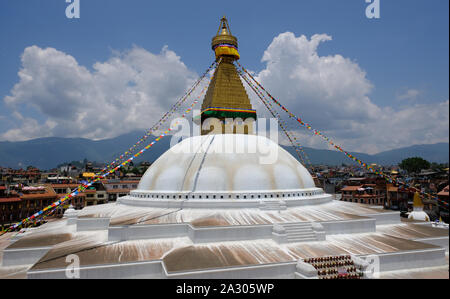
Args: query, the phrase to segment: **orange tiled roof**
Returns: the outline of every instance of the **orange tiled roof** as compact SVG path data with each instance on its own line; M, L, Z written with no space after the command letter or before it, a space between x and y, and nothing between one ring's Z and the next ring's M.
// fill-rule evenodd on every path
M21 195L21 199L25 199L23 200L30 199L44 199L53 198L57 198L57 194L55 192L54 194L50 193L40 193L36 194L25 194Z
M42 199L57 198L58 196L54 190L50 186L46 185L45 192L43 193L34 193L24 194L20 195L20 198L23 199Z
M436 195L440 196L449 196L449 186L446 186L446 187Z
M64 183L66 184L52 184L50 185L54 188L74 188L79 186L79 184L74 183L70 184Z
M9 198L0 198L0 203L18 202L21 201L21 198L13 197Z
M387 188L388 193L389 192L398 192L398 187L390 186Z

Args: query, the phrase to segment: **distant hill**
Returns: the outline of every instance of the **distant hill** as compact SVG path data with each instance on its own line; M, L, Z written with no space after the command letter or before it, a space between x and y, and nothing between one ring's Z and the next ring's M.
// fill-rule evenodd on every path
M449 162L449 143L438 143L430 145L415 145L403 148L391 150L379 153L374 156L378 159L379 163L392 164L396 164L400 162L405 158L418 156L423 158L430 162L443 163Z
M24 168L30 165L43 169L51 169L64 162L76 161L80 161L86 158L90 161L107 162L111 161L127 150L143 136L144 132L135 131L115 138L96 141L82 138L60 138L56 137L42 138L20 142L0 142L0 166L5 167L20 168ZM145 160L152 161L168 149L170 144L170 139L164 138L153 146L151 151L147 151L135 161L141 161ZM150 138L147 140L152 140L155 138Z
M322 149L318 149L303 147L304 152L305 152L312 164L338 165L340 165L344 163L348 165L354 163L352 164L356 164L342 153L337 151L328 150ZM367 163L377 163L378 165L378 160L374 156L367 154L363 153L351 152L351 154L357 157L361 160ZM294 148L289 146L281 146L285 149L295 157L298 157L296 152Z
M51 169L62 163L72 161L80 161L85 158L91 161L107 162L112 160L121 154L143 136L144 132L135 131L115 138L96 141L82 138L60 138L56 137L42 138L20 142L0 142L0 167L24 168L30 165L43 169ZM402 159L415 156L421 157L431 162L445 163L449 161L449 143L440 143L428 145L418 145L387 151L373 155L361 153L351 153L367 163L375 163L383 165L389 165L398 164ZM304 148L312 163L317 164L339 165L343 163L349 164L353 162L340 152L320 149ZM169 148L171 138L164 138L140 157L135 161L154 161ZM296 157L295 150L291 147L283 147Z

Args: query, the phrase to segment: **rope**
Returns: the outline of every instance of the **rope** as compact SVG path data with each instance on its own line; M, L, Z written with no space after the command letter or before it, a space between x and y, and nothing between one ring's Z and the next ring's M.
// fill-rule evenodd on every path
M276 104L289 115L289 117L295 120L303 126L305 126L308 130L312 131L315 135L319 136L326 140L328 143L351 159L363 166L370 171L385 178L386 181L391 182L395 182L400 185L403 185L412 189L420 193L424 197L433 198L439 202L443 203L444 205L448 206L448 202L443 201L436 196L423 191L413 186L411 186L395 178L390 176L382 171L375 170L372 166L365 163L356 157L346 151L340 146L335 143L329 138L319 131L315 129L313 129L311 125L305 122L299 117L298 117L292 113L269 93L237 60L236 62L241 70L249 76L255 84L261 88L275 104Z
M77 195L81 192L87 189L88 187L124 166L128 164L137 157L144 153L147 150L173 130L172 127L170 127L152 142L144 148L139 151L139 152L113 168L104 173L105 169L103 169L100 173L96 174L94 178L89 182L80 185L62 198L29 217L26 218L10 227L6 230L0 233L2 235L7 232L15 229L39 217L43 217L43 214L50 210L53 210L67 200ZM203 89L199 96L197 100L194 101L181 117L185 118L186 116L193 108L199 101L201 96L204 92L208 86L206 85ZM210 70L211 65L201 78L195 85L195 88L199 84ZM220 61L218 62L214 62L211 66L217 66ZM194 89L194 88L186 94L190 95ZM178 120L174 125L175 127L178 123Z
M306 154L301 146L298 142L294 143L293 139L297 141L296 138L292 138L289 133L287 129L287 125L285 121L283 121L280 115L276 110L272 109L272 106L269 101L266 100L265 97L258 88L258 87L251 83L244 75L239 69L238 71L239 74L243 79L251 88L262 102L272 115L277 121L280 127L283 131L294 148L298 156L304 165L307 165L303 157L304 155L306 160L307 159L309 164L310 172L313 173L312 166Z

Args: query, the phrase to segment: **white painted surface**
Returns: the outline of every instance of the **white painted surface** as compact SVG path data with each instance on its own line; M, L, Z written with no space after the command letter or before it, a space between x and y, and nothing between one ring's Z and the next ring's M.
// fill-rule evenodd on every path
M307 170L290 154L268 138L262 136L237 134L223 134L211 136L197 136L186 139L174 146L158 158L146 172L138 185L138 190L169 191L237 191L260 190L306 189L315 187L313 179ZM222 150L230 144L238 144L244 146L242 151L235 147L230 150ZM273 155L277 158L269 164L261 163L269 155ZM257 147L255 151L251 151L253 147Z

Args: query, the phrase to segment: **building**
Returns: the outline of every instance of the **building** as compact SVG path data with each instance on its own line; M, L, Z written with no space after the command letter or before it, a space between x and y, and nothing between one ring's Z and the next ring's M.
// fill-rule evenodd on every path
M22 184L26 185L31 184L35 184L39 182L41 178L41 173L39 169L30 166L25 170L21 169L3 168L1 170L1 181L5 184Z
M50 185L41 185L39 186L35 186L19 187L15 189L7 189L4 187L0 187L0 225L3 227L8 227L12 224L21 220L26 217L35 213L57 200L58 197Z
M83 192L85 195L85 206L89 206L96 205L104 204L108 202L108 194L105 187L102 182L97 182Z
M436 228L423 223L401 222L399 211L388 211L364 204L335 200L334 195L328 194L315 184L312 176L302 164L276 143L264 136L254 135L250 127L238 122L230 130L224 129L223 119L218 118L217 129L213 134L186 138L161 155L145 172L135 190L111 203L86 207L78 211L69 208L63 219L45 225L35 230L25 230L22 234L14 235L14 241L2 250L2 267L28 278L66 278L69 254L77 254L80 263L79 272L81 278L177 278L181 279L228 278L337 278L336 271L348 278L367 277L370 273L367 263L360 259L377 256L379 275L396 275L400 277L413 277L419 267L422 275L448 278L448 229ZM222 18L217 35L213 38L212 45L219 63L203 104L202 124L208 123L207 114L235 119L243 117L239 110L250 113L245 92L236 73L235 60L239 58L236 38L232 36L226 19ZM346 268L329 265L318 266L316 261L344 261ZM217 102L210 106L211 93L216 93ZM363 182L375 189L376 181ZM244 149L229 148L244 145Z
M112 180L106 180L102 181L108 195L108 202L113 202L117 200L117 198L124 196L129 195L130 191L136 189L139 182L139 180L126 180L114 179Z
M340 191L342 195L341 200L343 201L350 202L373 205L384 206L386 201L386 188L384 180L380 180L377 178L367 177L362 178L350 178L344 183L345 185Z
M448 223L449 221L449 185L448 185L442 189L437 195L440 200L439 204L440 216L443 220L444 222Z
M76 209L81 209L85 207L86 205L86 198L85 193L80 193L76 196L75 196L60 209L59 214L63 214L64 210L68 208L70 204L71 205ZM59 197L62 197L66 195L66 194L70 194L72 190L78 187L80 185L77 183L59 183L55 184L51 184L51 186Z

